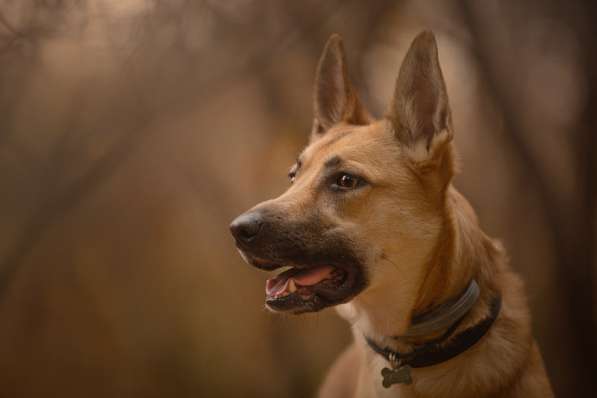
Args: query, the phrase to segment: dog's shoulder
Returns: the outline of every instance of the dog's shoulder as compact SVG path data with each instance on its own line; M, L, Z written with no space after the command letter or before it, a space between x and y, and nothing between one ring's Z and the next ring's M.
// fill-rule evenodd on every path
M498 397L502 398L553 398L554 396L549 380L546 376L546 372L541 354L535 341L533 341L530 353L527 361L524 367L519 373L519 377Z

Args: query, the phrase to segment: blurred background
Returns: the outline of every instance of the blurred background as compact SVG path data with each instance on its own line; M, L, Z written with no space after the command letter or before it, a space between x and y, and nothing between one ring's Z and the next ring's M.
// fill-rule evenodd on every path
M422 29L432 29L437 35L442 66L448 87L463 170L455 182L475 206L486 232L503 240L515 268L526 280L534 327L556 394L561 397L589 396L597 390L597 312L595 306L597 67L597 5L588 1L416 1L394 0L349 1L197 0L0 0L0 397L307 397L313 395L327 368L350 339L349 327L331 310L303 317L272 315L263 309L265 274L243 264L227 231L230 220L257 202L278 195L287 187L286 171L306 142L311 124L311 88L316 63L327 37L335 31L344 36L352 77L373 114L382 116L389 101L399 66L411 39Z

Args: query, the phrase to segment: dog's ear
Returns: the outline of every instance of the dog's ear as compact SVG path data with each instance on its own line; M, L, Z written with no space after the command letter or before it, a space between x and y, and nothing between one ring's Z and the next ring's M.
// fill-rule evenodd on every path
M414 40L402 64L396 83L394 95L390 108L388 116L393 126L396 136L412 160L423 165L440 164L446 148L450 146L452 135L451 118L446 88L439 63L437 44L433 33L428 30L419 34Z
M370 119L369 113L363 107L350 80L347 69L346 60L342 39L338 34L333 34L328 40L321 56L316 72L314 92L314 121L312 131L311 140L316 139L331 127L340 122L362 125L369 123Z

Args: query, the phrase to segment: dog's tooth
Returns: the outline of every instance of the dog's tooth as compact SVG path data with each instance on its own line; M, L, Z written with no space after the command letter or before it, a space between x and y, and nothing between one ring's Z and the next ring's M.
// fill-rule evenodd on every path
M293 279L290 279L288 289L289 292L292 293L296 292L297 288Z

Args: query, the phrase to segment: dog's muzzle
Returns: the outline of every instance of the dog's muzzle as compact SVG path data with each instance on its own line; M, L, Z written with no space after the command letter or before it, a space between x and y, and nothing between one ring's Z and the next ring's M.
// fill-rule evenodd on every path
M317 311L323 308L348 301L362 290L366 284L364 269L351 241L331 229L318 218L306 216L294 221L286 214L274 207L259 206L244 213L232 221L230 228L240 254L246 262L253 266L264 270L271 271L283 268L283 272L268 279L265 286L266 304L270 309L278 311L291 311L296 313Z

